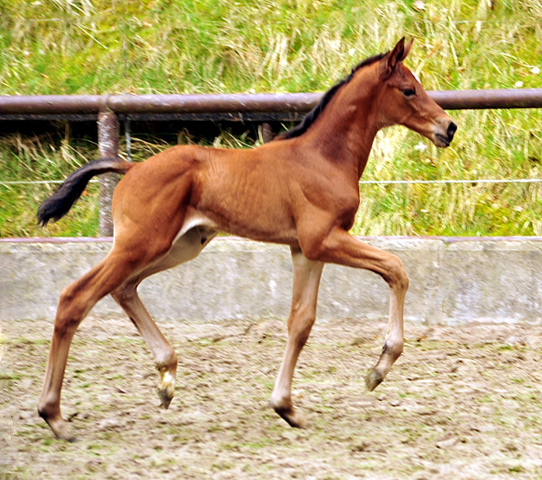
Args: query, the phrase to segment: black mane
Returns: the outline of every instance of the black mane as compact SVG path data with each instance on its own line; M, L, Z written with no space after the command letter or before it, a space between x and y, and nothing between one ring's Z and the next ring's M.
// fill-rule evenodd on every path
M349 82L357 71L365 66L370 65L382 59L387 53L380 53L382 54L375 55L364 60L354 67L348 76L333 86L325 93L321 100L303 119L300 124L289 130L278 135L274 140L280 140L298 137L305 133L308 129L316 120L325 107L330 101L339 89L341 87Z

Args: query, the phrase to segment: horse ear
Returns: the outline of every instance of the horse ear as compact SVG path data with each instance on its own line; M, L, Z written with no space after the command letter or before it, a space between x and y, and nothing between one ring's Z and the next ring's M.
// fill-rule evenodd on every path
M405 46L405 37L403 37L396 45L393 50L386 55L383 59L381 65L381 75L384 77L389 77L392 73L398 64L404 60L408 54L411 48L413 43L413 39Z
M402 57L400 61L403 61L408 55L412 47L414 40L414 38L412 38L404 48L404 51Z

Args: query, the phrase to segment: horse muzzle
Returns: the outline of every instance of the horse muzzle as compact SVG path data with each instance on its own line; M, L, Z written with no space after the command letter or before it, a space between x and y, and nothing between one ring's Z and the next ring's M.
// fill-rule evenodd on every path
M448 147L451 143L457 130L457 126L452 120L448 119L444 122L439 122L434 130L432 140L434 144L438 147L444 148Z

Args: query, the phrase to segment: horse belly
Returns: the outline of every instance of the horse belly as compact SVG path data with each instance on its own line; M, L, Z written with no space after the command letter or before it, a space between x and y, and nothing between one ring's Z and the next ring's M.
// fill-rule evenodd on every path
M278 243L295 244L297 239L295 224L288 205L281 196L267 195L263 191L258 192L251 189L244 192L220 195L218 191L214 193L208 192L204 200L198 206L198 211L213 222L220 231L254 240Z

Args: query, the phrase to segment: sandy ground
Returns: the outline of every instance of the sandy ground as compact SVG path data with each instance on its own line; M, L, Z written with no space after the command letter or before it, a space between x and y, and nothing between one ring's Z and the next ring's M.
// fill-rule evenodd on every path
M3 341L0 368L0 479L247 479L251 478L354 479L542 479L542 326L474 325L448 327L407 324L405 352L381 386L374 393L365 392L363 375L377 359L386 324L361 320L339 320L317 324L301 357L295 379L295 401L310 422L305 430L290 429L267 405L285 345L285 322L277 320L190 325L185 323L160 325L179 355L177 395L168 411L160 410L156 390L158 378L148 349L128 320L90 317L82 325L71 350L63 393L64 417L69 418L79 440L72 444L55 439L36 411L52 328L51 322L20 321L2 325Z

